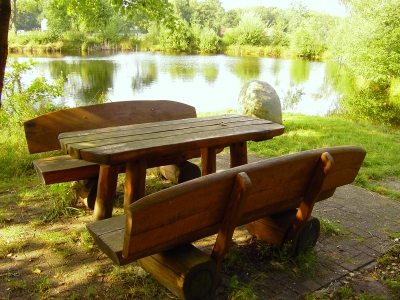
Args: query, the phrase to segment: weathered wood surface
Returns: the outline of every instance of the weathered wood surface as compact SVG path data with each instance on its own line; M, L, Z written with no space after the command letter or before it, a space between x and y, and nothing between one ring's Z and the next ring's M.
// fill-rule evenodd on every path
M63 150L68 152L73 157L101 164L115 165L120 164L143 157L149 158L183 152L188 149L220 148L237 143L241 143L251 140L265 140L270 139L283 133L284 127L266 120L236 115L226 115L203 118L192 118L176 121L169 121L157 123L131 125L120 127L60 134L59 139Z
M126 221L120 218L118 222L106 220L86 225L101 248L115 263L123 265L143 257L164 251L199 239L217 233L221 227L227 205L238 173L245 172L252 182L252 188L243 205L243 211L236 226L252 222L259 219L279 214L299 207L307 191L322 153L329 152L335 162L326 176L315 201L320 201L332 195L335 188L353 182L365 156L365 150L358 146L326 148L302 152L242 166L199 178L147 196L135 202L126 209ZM114 222L111 227L109 222Z
M43 184L50 184L80 180L97 177L101 168L98 164L78 159L73 158L69 155L59 155L61 156L56 156L34 160L33 164L37 172L38 176ZM190 159L199 157L200 153L198 149L187 151L183 153L169 155L165 155L147 160L147 164L148 168L158 167L164 165L178 164L186 161ZM125 173L125 164L119 166L119 173Z
M178 102L165 100L145 101L136 100L134 101L124 101L79 107L56 111L29 120L24 123L25 133L30 153L37 153L60 149L60 145L58 139L59 133L110 127L135 124L173 120L196 117L196 112L194 107Z
M223 217L221 225L212 251L211 256L216 262L215 279L215 285L217 284L218 276L222 263L223 258L230 248L233 234L237 224L243 212L244 203L251 191L251 180L244 171L236 175L235 183L231 192Z

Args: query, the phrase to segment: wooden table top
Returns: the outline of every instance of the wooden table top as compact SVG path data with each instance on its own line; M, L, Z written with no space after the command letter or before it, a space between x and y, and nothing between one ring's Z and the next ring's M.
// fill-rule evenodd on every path
M106 165L115 165L122 164L135 159L156 157L170 154L174 154L193 149L225 147L235 143L245 142L250 140L257 141L267 140L280 135L285 131L283 126L267 120L239 115L222 115L209 117L196 118L113 127L83 131L63 133L58 136L62 149L75 158Z

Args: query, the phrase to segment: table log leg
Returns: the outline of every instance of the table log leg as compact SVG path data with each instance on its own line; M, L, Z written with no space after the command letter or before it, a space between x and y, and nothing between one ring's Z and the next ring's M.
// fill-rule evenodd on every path
M240 142L242 143L237 143L230 145L230 166L231 168L246 164L248 163L247 154L247 143L245 142Z
M146 174L147 164L145 159L141 159L139 160L131 161L127 163L126 168L126 176L124 192L124 207L127 208L131 204L137 200L145 196L145 190Z
M93 216L93 220L96 221L112 217L112 213L114 200L115 196L119 170L119 166L100 165L99 179L98 183L97 192Z
M216 172L216 154L217 152L215 148L202 148L201 151L201 156L202 172L202 176L204 176Z

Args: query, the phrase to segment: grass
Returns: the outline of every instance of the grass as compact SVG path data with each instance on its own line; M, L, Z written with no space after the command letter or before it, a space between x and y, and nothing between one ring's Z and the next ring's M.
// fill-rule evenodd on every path
M63 217L62 225L69 224L68 219L80 217L86 214L85 210L78 206L71 192L71 183L66 183L48 186L41 185L31 165L33 159L48 155L29 155L22 127L11 130L2 126L0 133L0 144L2 148L0 155L0 229L3 240L0 246L0 259L5 258L9 255L25 253L27 248L35 247L49 252L62 262L70 261L78 251L91 255L99 255L99 250L83 225L78 228L71 228L66 232L60 232L53 228L58 222L57 218ZM367 149L367 156L355 183L360 186L400 200L400 192L389 189L384 183L389 180L400 180L400 134L397 128L379 126L357 123L336 117L314 117L290 114L283 114L283 124L285 128L285 134L268 141L256 143L250 142L248 146L250 152L271 157L322 147L342 145L358 145ZM87 299L96 298L99 292L102 296L112 298L117 294L119 299L159 299L174 298L171 294L147 275L139 272L136 264L121 268L101 265L87 266L88 280L80 290L70 289L69 299ZM64 274L57 268L52 275L46 268L41 274L32 273L35 278L31 281L10 276L0 278L9 282L11 289L21 292L26 291L34 298L47 298L50 290L54 290L53 281L54 277L68 278L69 274ZM296 276L311 276L317 262L315 254L311 252L294 258L281 251L274 254L273 260L286 271ZM231 274L227 282L228 287L225 296L230 299L256 299L257 280L253 276L249 280ZM378 274L393 293L400 294L400 279L391 264L400 254L398 247L378 261L388 273ZM249 267L248 257L239 249L233 246L224 261L225 271L236 270L239 265ZM38 214L29 219L29 231L23 226L11 225L10 210L15 209L21 216L27 211L31 211L32 207L39 207ZM169 187L171 183L160 178L156 169L152 169L147 172L148 177L146 191L150 193ZM321 218L321 231L335 236L345 233L340 224ZM369 295L355 294L343 286L337 299L344 299L349 292L350 299L376 299ZM125 176L120 174L118 186L119 192L115 211L117 215L123 213L123 195L120 190ZM98 291L98 281L104 286L104 290ZM391 234L393 238L399 238L399 232ZM31 258L34 265L37 258Z
M271 140L260 142L250 142L248 148L252 152L270 157L274 157L322 147L326 147L346 145L355 145L360 146L366 149L367 155L360 171L355 181L356 185L396 199L400 199L400 192L390 189L384 182L388 180L400 180L400 141L400 132L398 128L357 123L352 121L337 117L326 117L308 116L296 114L283 114L283 124L285 128L284 134Z

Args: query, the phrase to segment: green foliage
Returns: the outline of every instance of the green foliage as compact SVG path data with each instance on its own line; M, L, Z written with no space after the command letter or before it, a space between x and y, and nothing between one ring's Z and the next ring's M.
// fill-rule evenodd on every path
M162 26L159 33L159 42L162 48L168 51L187 52L193 49L193 43L194 37L188 23L183 20L178 20L175 25L173 29L169 28L165 26Z
M314 117L299 115L287 114L283 114L283 124L285 127L285 133L281 136L273 139L267 142L249 143L248 146L249 151L253 151L270 157L274 157L291 153L323 147L346 145L358 145L363 147L367 150L367 155L359 172L355 182L356 185L385 194L400 200L400 194L390 194L390 190L384 187L381 181L386 178L400 178L400 145L398 142L400 137L398 129L394 127L381 126L355 122L347 119L336 117Z
M237 275L233 275L235 276L232 276L229 283L228 292L228 299L236 300L240 300L257 299L257 295L256 294L253 290L252 288L252 284L244 284L240 283L238 278Z
M308 57L320 57L326 50L326 43L324 39L324 33L321 29L321 24L314 19L309 19L298 26L292 34L291 43L291 49L295 52L297 56Z
M20 123L26 120L45 113L59 109L61 107L54 104L54 98L61 96L63 93L63 89L64 79L55 80L57 81L53 84L49 84L44 77L38 77L29 85L22 82L22 75L24 74L33 68L35 64L33 61L19 63L15 60L8 63L11 70L5 74L4 87L4 93L5 97L4 102L4 108L2 112L10 123Z
M267 39L264 32L266 25L263 21L260 15L250 12L242 15L241 21L239 22L238 26L231 30L226 33L226 38L224 39L227 44L250 45L256 46L263 45L267 44Z
M383 86L376 86L375 87L361 88L356 88L342 98L341 105L343 112L347 117L353 119L371 123L400 125L400 105L391 101L390 97L388 96L387 91Z
M204 27L201 31L199 39L199 43L198 45L200 52L207 53L215 53L219 51L220 47L219 45L220 39L214 30L210 28Z
M339 33L339 37L342 41L340 45L336 45L335 52L337 56L342 56L345 62L356 75L364 78L375 83L386 84L390 82L391 78L400 76L400 46L398 42L400 38L400 20L398 17L400 13L400 0L393 0L387 1L373 0L368 2L357 0L349 0L343 2L347 3L353 13L346 23L341 25Z

